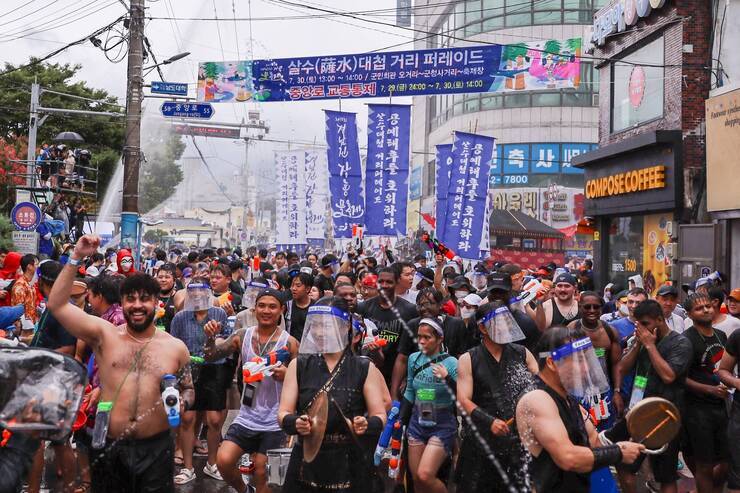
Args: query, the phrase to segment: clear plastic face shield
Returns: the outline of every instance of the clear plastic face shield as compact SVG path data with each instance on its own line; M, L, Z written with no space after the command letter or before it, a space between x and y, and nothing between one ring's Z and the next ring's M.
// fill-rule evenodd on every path
M340 264L339 260L336 260L331 262L328 266L331 270L333 276L335 276L339 273L340 269Z
M254 309L256 305L256 299L259 293L263 290L268 288L269 284L252 281L247 284L244 295L242 301L242 307L249 309Z
M550 356L556 365L561 382L566 391L573 396L580 399L597 397L606 392L609 388L608 382L591 342L590 338L586 337L566 344L548 353L542 353L540 357Z
M343 351L349 343L348 336L351 326L351 318L349 314L334 307L326 306L311 306L308 310L303 333L299 348L299 353L308 354L318 354L335 353Z
M85 368L70 357L51 351L35 348L0 348L0 426L7 428L12 432L39 431L41 439L60 440L69 436L79 408L87 378Z
M493 310L487 314L478 322L485 327L487 335L494 343L501 344L505 344L525 339L525 336L510 310L507 306L502 306Z
M470 274L469 278L472 285L478 292L486 288L487 282L487 277L485 273L475 271Z
M213 306L213 298L211 288L207 284L191 282L186 289L186 297L184 306L184 310L189 311L200 311L207 310Z

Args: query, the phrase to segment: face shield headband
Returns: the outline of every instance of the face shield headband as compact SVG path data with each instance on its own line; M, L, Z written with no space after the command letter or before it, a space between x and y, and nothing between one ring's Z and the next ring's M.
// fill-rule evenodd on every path
M478 291L482 290L486 288L487 282L487 277L485 273L479 272L473 272L470 276L470 280L473 287Z
M541 353L540 357L551 357L557 367L561 383L568 393L580 399L591 397L597 397L608 391L609 387L607 379L597 357L590 339L586 337L581 339L568 343L548 353Z
M335 353L343 351L349 343L348 333L352 325L352 318L349 314L337 308L328 306L311 306L308 311L299 348L299 353L308 354L318 354Z
M494 343L501 344L506 344L525 339L525 336L508 307L502 306L489 312L478 322L485 327L487 335Z
M204 283L190 283L186 289L186 296L184 309L187 311L200 311L207 310L213 306L212 292L210 286Z

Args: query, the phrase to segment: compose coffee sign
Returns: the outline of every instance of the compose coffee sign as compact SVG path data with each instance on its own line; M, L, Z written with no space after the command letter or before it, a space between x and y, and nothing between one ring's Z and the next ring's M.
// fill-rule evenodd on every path
M587 199L593 199L637 192L656 189L661 189L665 187L665 178L666 166L659 165L591 179L586 182L585 190Z
M607 36L616 32L622 32L635 25L640 18L645 18L651 15L652 11L661 8L665 5L666 0L621 0L609 8L603 13L594 19L593 28L592 41L595 45L600 46L604 44Z

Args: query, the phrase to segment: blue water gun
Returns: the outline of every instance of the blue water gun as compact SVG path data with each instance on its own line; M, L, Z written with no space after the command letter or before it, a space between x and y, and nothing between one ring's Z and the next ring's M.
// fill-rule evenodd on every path
M389 447L394 425L398 420L399 417L401 404L397 401L393 401L392 406L388 413L387 420L376 447L374 455L374 462L375 466L379 466L385 451Z

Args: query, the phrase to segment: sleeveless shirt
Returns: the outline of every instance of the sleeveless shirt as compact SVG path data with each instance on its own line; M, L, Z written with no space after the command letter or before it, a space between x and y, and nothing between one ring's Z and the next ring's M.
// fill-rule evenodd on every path
M282 383L276 380L271 376L266 376L257 386L252 406L241 405L239 413L234 422L250 430L257 431L279 431L280 429L277 419ZM242 361L248 361L260 355L255 353L252 346L252 339L257 327L253 326L245 330L241 353ZM281 330L274 345L270 344L264 349L265 353L286 345L289 337L287 331Z
M564 493L589 492L590 486L589 473L582 474L570 471L563 471L556 464L547 450L543 448L538 457L533 457L530 469L532 483L537 492L548 492L555 491ZM587 433L579 405L572 397L565 399L538 377L536 377L537 388L546 392L554 401L558 409L560 418L567 431L569 438L574 445L579 446L590 447Z

